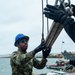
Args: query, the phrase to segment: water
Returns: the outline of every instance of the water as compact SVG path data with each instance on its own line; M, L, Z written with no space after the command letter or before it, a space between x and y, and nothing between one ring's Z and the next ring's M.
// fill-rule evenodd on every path
M10 58L0 58L0 75L11 75L11 69L10 62ZM45 66L45 68L40 70L35 68L33 68L33 72L37 74L45 73L50 72L50 69L47 69ZM48 60L47 64L54 64L57 59L58 61L58 58L49 58L46 60ZM41 58L39 58L37 59L41 60Z
M0 75L11 75L11 71L10 60L9 58L0 58Z

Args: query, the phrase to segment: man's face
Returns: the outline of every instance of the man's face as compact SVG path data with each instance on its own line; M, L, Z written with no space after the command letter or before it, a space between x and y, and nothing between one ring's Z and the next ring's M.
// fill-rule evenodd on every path
M18 45L17 45L19 49L24 50L22 51L26 51L26 50L28 47L28 41L25 39L21 39L18 43Z

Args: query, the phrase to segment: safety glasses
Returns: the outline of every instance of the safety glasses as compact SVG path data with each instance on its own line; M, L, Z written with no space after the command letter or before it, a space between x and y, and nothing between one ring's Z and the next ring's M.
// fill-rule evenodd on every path
M24 42L28 43L28 40L24 39L23 39L18 42L22 43L26 43Z

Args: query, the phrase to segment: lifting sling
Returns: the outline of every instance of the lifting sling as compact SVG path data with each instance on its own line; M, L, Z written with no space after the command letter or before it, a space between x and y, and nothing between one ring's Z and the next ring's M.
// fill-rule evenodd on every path
M52 45L53 45L55 41L58 37L63 28L63 25L58 24L60 23L55 23L54 20L51 26L49 31L48 32L46 39L45 38L46 43L46 47L52 47ZM63 11L64 10L66 11L70 14L68 14L69 17L74 13L70 10L72 10L71 5L71 4L70 0L66 0L69 2L66 3L65 0L56 0L55 2L55 6L57 6L59 1L60 5L58 5L63 7L61 7ZM69 9L71 9L67 11L66 8L66 4L68 4L69 5ZM43 37L44 33L44 30L42 31L43 35L42 36L44 40L44 35ZM44 19L43 19L43 23L41 24L44 24ZM42 4L43 4L43 0L42 0ZM48 25L47 23L47 28L48 26ZM41 8L43 9L43 7ZM43 12L43 10L41 11ZM43 13L41 14L43 15ZM41 17L43 18L45 17ZM47 21L48 22L48 18ZM42 28L44 28L43 26Z

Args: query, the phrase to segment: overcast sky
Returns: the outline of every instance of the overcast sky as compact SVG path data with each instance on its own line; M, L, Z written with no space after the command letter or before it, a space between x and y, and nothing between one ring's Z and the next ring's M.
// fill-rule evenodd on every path
M15 36L19 33L22 33L29 36L30 37L28 51L30 51L37 47L41 42L42 34L42 14L41 14L42 12L41 5L42 7L41 2L43 0L0 0L0 54L11 54L12 52L17 50L17 49L14 45L15 40ZM63 50L71 51L75 51L75 45L74 43L69 37L63 29L62 31L58 38L52 47L51 53L65 51ZM48 0L51 2L48 4L53 4L53 6L55 2L54 1L56 0ZM45 29L45 39L47 34L46 26ZM75 1L74 0L70 0L73 2L71 2L72 4L75 3ZM49 19L50 23L49 26L51 26L52 22L52 20L50 21ZM66 43L62 43L63 40ZM45 0L44 1L44 7L45 5Z

